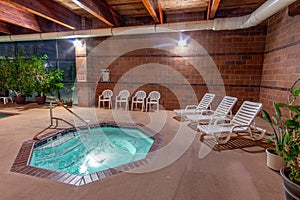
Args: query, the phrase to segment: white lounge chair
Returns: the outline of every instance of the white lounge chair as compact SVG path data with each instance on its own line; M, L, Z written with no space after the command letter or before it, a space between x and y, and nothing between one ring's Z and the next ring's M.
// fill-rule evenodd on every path
M103 103L103 107L105 106L105 102L108 102L108 108L111 109L112 107L112 98L113 94L112 90L109 89L105 90L104 90L100 96L99 94L98 108L100 108L101 101Z
M215 110L202 110L200 114L191 115L187 115L186 118L192 121L200 121L198 122L204 121L208 121L213 119L217 120L216 119L220 120L221 119L225 120L228 116L228 114L231 119L232 115L232 109L236 103L237 101L237 97L225 96L219 104Z
M206 134L210 134L214 135L216 139L219 144L225 144L229 141L232 134L233 133L245 132L249 132L250 136L255 140L259 140L263 138L266 131L260 128L256 127L252 124L255 118L261 110L262 108L262 103L251 102L249 101L244 101L238 111L233 118L230 123L217 124L219 120L215 120L213 124L203 125L199 124L198 126L197 124L197 129ZM260 135L256 137L253 137L251 128L257 129L260 133Z
M150 112L151 105L156 105L156 110L159 111L159 101L161 96L159 92L157 91L154 91L150 92L146 100L146 112L149 109Z
M119 108L118 107L118 103L120 107L122 107L122 103L125 103L125 110L128 110L129 108L129 102L130 92L127 90L121 90L118 95L117 97L116 95L115 105L115 109Z
M196 114L201 112L201 110L204 110L211 109L211 104L214 98L215 98L215 94L206 93L201 100L198 105L189 105L184 109L178 109L173 111L178 115L182 117L181 118L185 116L186 115L192 114Z
M144 109L145 99L147 95L145 91L139 90L141 91L138 91L134 94L136 95L132 97L131 110L133 110L134 103L136 106L136 110L137 108L137 104L142 104L142 108L141 111L145 110Z

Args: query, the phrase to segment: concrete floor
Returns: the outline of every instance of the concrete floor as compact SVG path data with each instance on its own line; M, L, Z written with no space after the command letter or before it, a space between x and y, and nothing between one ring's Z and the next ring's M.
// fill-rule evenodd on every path
M36 106L36 104L29 104L22 106L0 103L0 112L18 113L16 115L0 119L0 200L39 200L43 199L52 200L106 199L139 200L192 200L196 199L211 200L219 199L226 200L256 200L260 199L267 200L283 200L284 196L280 175L267 167L265 155L264 146L246 139L233 140L234 144L219 148L210 137L201 138L200 133L195 131L187 122L179 122L173 118L175 114L170 111L160 111L156 113L147 113L135 111L128 112L93 108L83 108L73 107L72 110L84 118L94 122L105 120L113 120L119 122L125 122L142 123L155 130L163 136L164 140L155 160L149 164L130 172L126 172L112 176L102 180L78 187L56 182L46 179L10 172L10 169L23 142L32 138L49 125L49 106ZM56 107L53 112L55 116L64 118L79 125L80 123L71 116L67 111L60 107ZM262 120L258 120L263 127Z

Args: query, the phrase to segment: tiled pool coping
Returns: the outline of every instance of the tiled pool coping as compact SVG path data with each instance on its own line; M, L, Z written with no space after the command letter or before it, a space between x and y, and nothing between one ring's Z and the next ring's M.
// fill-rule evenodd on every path
M144 159L136 161L113 168L105 170L91 174L83 176L76 175L63 172L55 171L29 166L30 159L32 150L34 146L40 140L28 140L23 143L11 168L10 171L23 174L52 180L63 183L72 185L79 186L103 179L114 175L140 167L150 162L155 156L148 153ZM98 124L94 124L90 126L104 126L106 125L119 126L131 128L137 128L145 133L155 139L149 151L149 152L153 152L159 149L160 145L162 141L162 136L151 129L141 124L117 123L113 121L108 122L101 122ZM68 130L69 129L54 131L49 134L45 137L43 139L49 138L61 132Z

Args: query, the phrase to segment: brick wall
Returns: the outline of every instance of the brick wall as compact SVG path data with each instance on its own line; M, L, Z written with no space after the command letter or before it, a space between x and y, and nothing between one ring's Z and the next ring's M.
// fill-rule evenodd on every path
M288 90L296 79L300 78L300 15L292 17L288 16L288 8L268 19L268 29L266 37L266 43L261 85L259 101L263 103L265 109L274 115L272 103L274 102L283 102L287 103Z
M259 101L259 95L265 43L266 27L262 25L251 29L230 31L201 31L187 32L181 35L177 33L136 35L130 36L114 36L110 38L94 38L91 43L93 47L89 50L88 59L88 68L90 72L88 76L92 77L89 82L98 82L95 94L95 105L97 106L98 96L104 89L111 88L116 95L121 89L126 89L130 90L131 94L140 89L144 89L147 93L153 90L157 90L162 94L161 105L166 109L173 109L197 103L206 92L216 93L218 97L214 104L217 105L218 101L225 95L237 96L239 99L236 110L244 100ZM100 82L101 69L110 69L110 83L104 83ZM177 47L177 41L181 38L188 37L188 45L185 47Z

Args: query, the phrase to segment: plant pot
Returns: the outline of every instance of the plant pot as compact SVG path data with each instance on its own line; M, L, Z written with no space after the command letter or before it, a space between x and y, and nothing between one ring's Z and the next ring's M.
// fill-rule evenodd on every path
M14 98L16 103L19 104L25 104L26 100L26 96L22 95L18 96L15 96Z
M5 89L1 90L0 91L0 97L8 97L9 95L9 90L3 90Z
M68 107L72 107L73 101L74 100L66 100L66 102L65 102Z
M46 100L46 96L37 96L35 97L36 103L40 105L45 104Z
M286 163L283 158L277 155L274 149L266 149L267 159L267 166L273 170L278 171L282 168L286 166Z
M289 179L289 174L291 171L292 170L288 167L285 167L281 169L280 172L283 182L284 189L286 200L299 200L300 198L300 185L295 183Z

